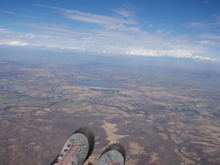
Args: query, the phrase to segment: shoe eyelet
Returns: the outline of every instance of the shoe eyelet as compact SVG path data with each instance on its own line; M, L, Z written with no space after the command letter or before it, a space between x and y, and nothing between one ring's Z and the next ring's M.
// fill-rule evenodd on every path
M77 151L80 153L84 153L83 152L81 149Z
M75 165L75 162L73 161L72 160L71 165Z
M84 149L86 146L86 144L83 144Z

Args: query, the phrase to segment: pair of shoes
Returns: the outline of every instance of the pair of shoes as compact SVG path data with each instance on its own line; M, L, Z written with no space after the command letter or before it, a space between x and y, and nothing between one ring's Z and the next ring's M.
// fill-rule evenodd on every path
M94 146L95 140L93 132L90 129L86 128L80 128L74 132L69 138L64 145L60 153L50 165L82 165L92 153ZM123 146L117 143L115 143L106 148L100 157L98 161L97 165L124 165L125 161L125 150Z

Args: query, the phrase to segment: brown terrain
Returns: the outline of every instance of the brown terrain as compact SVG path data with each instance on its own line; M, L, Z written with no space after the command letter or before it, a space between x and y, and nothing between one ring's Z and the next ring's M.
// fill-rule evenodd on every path
M220 161L220 94L219 90L199 85L192 83L182 82L177 85L169 82L174 82L173 78L166 82L160 80L156 81L149 77L137 77L114 70L110 68L105 69L98 67L83 67L80 65L60 65L51 63L46 65L20 63L9 61L2 61L0 67L0 165L44 165L53 160L60 151L64 143L72 132L81 127L89 127L94 132L96 140L95 147L92 155L86 163L91 162L96 163L100 154L109 144L117 142L121 143L125 148L127 153L126 160L126 165L217 165ZM81 80L91 80L102 81L110 83L122 88L109 88L77 85L73 83Z

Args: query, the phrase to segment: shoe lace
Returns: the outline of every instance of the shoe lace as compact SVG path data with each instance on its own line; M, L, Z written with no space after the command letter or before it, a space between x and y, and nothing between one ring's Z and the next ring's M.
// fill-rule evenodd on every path
M120 163L116 161L116 160L111 157L110 156L108 161L107 159L105 163L108 165L120 165Z
M62 158L58 160L58 162L53 165L69 165L70 162L73 165L75 165L76 164L74 158L73 158L74 156L78 157L79 155L78 156L77 152L82 153L81 146L85 146L82 143L75 141L73 139L69 140L73 143L66 146L70 148L69 149L65 149L63 154L59 156L63 157Z

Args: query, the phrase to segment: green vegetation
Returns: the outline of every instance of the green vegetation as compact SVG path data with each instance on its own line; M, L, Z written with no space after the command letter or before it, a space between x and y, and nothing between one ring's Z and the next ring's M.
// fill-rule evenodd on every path
M40 103L37 101L31 100L26 97L23 97L17 100L20 102L23 102L30 105L36 105Z
M27 104L32 105L38 105L38 102L37 101L29 100L28 100L23 101Z
M64 81L64 79L62 78L57 77L53 77L53 78L48 79L48 81Z
M203 102L202 104L207 105L212 107L216 107L220 106L220 104L214 103Z
M118 96L127 97L125 98L130 98L132 97L126 94L118 94Z
M76 101L75 101L71 103L71 107L74 108L82 108L90 106L84 102Z
M185 106L195 107L196 105L196 103L194 102L183 102L181 103Z
M13 99L9 98L6 96L0 96L0 103L3 103L8 104L17 102L17 99Z
M107 97L114 97L115 95L116 94L106 92L102 92L101 94Z
M118 100L118 102L129 104L135 103L137 101L133 100Z
M0 103L9 104L18 103L19 102L23 102L30 105L36 105L40 103L37 101L31 100L26 97L19 98L15 98L7 96L0 96Z
M79 108L84 108L90 106L86 104L82 104L82 106L81 104Z
M98 79L103 77L101 77L101 76L89 74L84 74L83 76L90 78Z
M21 80L0 80L0 84L15 84L23 81Z
M71 106L74 106L80 104L80 101L75 101L70 104L74 104Z

